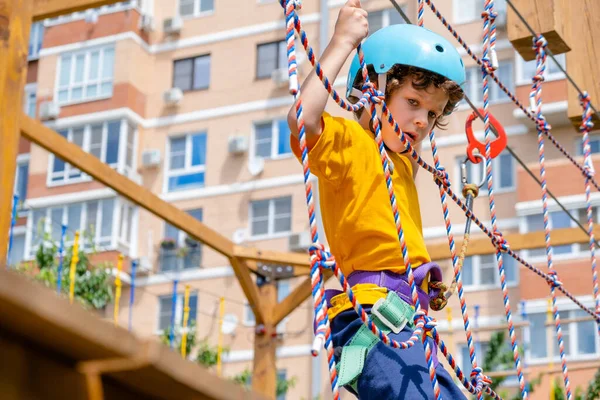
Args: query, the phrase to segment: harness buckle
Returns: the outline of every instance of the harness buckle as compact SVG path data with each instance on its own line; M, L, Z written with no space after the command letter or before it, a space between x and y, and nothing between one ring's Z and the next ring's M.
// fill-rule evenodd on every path
M401 319L400 317L399 325L395 326L392 322L381 313L380 309L387 300L381 297L373 306L371 310L371 314L376 316L382 324L383 323L386 327L388 327L393 333L397 334L407 325L408 321L403 315Z

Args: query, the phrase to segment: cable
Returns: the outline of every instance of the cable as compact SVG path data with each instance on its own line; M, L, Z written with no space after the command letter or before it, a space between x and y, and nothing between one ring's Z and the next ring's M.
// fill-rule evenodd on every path
M557 204L582 231L589 237L589 234L587 230L581 223L557 198L548 188L547 193ZM511 147L507 145L506 149L519 164L535 181L541 188L541 182L531 170L527 166L514 151ZM473 111L482 122L485 119L478 109L469 98L465 92L464 98ZM397 10L406 23L413 24L395 0L390 0L395 9ZM568 76L557 61L555 60L553 55L548 51L551 56L564 73ZM491 129L495 136L497 137L498 133L492 124ZM600 241L596 241L597 245L600 245ZM536 34L529 27L533 34ZM507 1L510 5L510 0L506 0Z

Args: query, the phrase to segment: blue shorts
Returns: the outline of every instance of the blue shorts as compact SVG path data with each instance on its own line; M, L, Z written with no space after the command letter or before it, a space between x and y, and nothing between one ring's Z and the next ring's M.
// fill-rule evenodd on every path
M362 373L358 379L357 386L358 394L351 387L345 387L351 392L358 396L360 400L411 399L435 399L427 365L424 348L420 342L408 349L397 349L387 346L379 341L367 355ZM356 312L352 309L343 312L336 316L331 323L333 345L339 355L339 347L347 345L360 327L362 322ZM467 399L453 381L451 375L439 363L436 367L436 375L443 399L450 400ZM412 334L412 330L406 328L397 334L390 333L389 337L399 342L408 340ZM432 349L434 343L433 338L427 338ZM370 307L365 307L365 311L370 311ZM335 360L339 363L339 356Z

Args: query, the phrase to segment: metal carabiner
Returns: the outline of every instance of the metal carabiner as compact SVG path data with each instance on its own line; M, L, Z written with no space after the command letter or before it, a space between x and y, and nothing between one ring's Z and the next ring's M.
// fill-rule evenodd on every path
M480 159L478 163L473 165L477 165L477 164L482 166L481 176L481 180L477 186L479 188L483 187L486 181L486 160L484 156L477 151L472 152L472 157L476 159ZM468 156L461 162L461 181L464 186L470 183L468 180L466 163L472 159Z

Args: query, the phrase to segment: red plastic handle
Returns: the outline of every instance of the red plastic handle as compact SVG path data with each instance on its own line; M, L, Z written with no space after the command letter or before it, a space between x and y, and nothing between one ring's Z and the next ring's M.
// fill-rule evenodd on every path
M466 119L465 129L468 142L467 147L467 156L470 162L476 164L481 162L481 158L475 157L473 153L476 148L482 156L486 156L485 143L480 142L475 138L472 127L473 121L479 116L474 112ZM492 114L488 112L490 123L496 130L498 133L498 137L491 141L490 145L491 147L490 155L492 159L498 156L507 146L507 139L505 131L503 127L495 118ZM479 108L479 112L483 115L485 110Z

